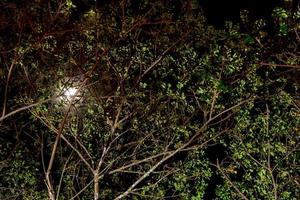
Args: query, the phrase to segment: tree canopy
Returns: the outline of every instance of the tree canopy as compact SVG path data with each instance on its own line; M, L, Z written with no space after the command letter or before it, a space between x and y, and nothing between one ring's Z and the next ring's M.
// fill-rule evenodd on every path
M270 19L250 17L250 10L240 9L238 22L225 21L221 29L208 23L203 7L196 1L114 1L101 3L92 1L57 0L13 1L3 0L0 4L0 87L1 91L0 142L0 199L188 199L214 199L219 200L242 199L297 200L300 196L300 44L300 8L289 4L272 8Z

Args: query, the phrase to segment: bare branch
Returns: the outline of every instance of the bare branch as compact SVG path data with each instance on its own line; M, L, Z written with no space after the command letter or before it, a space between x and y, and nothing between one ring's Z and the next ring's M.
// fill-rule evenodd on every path
M283 64L279 64L267 63L261 62L260 65L265 66L269 66L284 67L291 68L300 69L300 65L293 65Z
M237 188L237 187L230 179L221 168L219 164L219 162L217 159L217 164L215 165L213 164L221 173L223 176L234 189L240 196L242 199L247 200L249 199Z
M17 109L5 115L0 118L0 122L9 117L18 113L22 111L27 110L29 109L37 106L48 102L53 100L58 97L56 96L54 97L52 97L52 98L37 102L23 107Z
M116 200L121 199L126 196L142 181L147 177L158 167L167 160L174 156L174 155L188 147L191 143L195 141L195 140L199 135L205 131L210 122L217 118L223 114L232 110L249 101L249 99L247 99L229 108L218 114L210 119L205 123L203 125L194 135L190 140L172 152L166 152L164 157L152 167L142 176L129 187L126 191L114 199Z

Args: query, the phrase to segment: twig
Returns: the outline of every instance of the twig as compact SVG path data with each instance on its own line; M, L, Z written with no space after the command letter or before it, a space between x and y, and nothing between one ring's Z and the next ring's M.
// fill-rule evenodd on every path
M194 142L196 138L198 138L199 135L205 131L210 122L217 118L223 114L229 111L238 107L248 101L250 100L248 99L247 99L229 108L218 114L210 119L205 123L199 129L194 135L195 136L191 137L189 141L182 145L178 148L172 152L167 153L169 152L163 153L167 156L164 157L152 167L142 176L136 181L124 192L115 198L115 200L118 200L123 198L129 194L137 185L147 177L158 167L167 160L186 148L193 142Z
M5 115L0 118L0 122L9 117L13 115L22 111L27 110L33 107L37 106L41 104L43 104L52 100L58 97L55 97L57 96L53 97L52 98L37 102L23 107L17 109Z
M162 53L150 66L151 67L147 68L139 78L137 82L138 84L144 76L150 72L148 71L150 71L160 62L167 52L171 50L174 47L187 36L190 32L187 32L184 36L175 42Z
M85 164L91 172L93 172L93 168L91 166L84 157L79 151L79 150L72 145L62 134L61 137L67 144L68 145L72 148L72 151L73 149ZM36 117L41 120L41 122L45 125L51 130L55 133L58 134L59 131L48 121L46 121L39 116L37 115Z
M88 184L75 195L69 200L73 200L74 199L87 189L93 182L95 180L91 180Z
M212 164L216 167L217 167L217 168L228 182L236 191L241 197L242 199L247 200L249 199L237 188L237 187L224 172L221 168L219 164L219 162L217 159L217 163L216 165Z
M4 95L3 108L1 119L5 116L6 110L7 99L8 91L9 82L12 74L12 72L16 63L16 57L11 64L9 70L6 82Z
M66 167L69 161L72 156L73 151L72 153L71 151L71 153L64 165L61 175L57 191L56 199L58 200L59 198L59 194L63 178L64 173L66 169Z
M284 67L293 68L300 69L300 65L293 65L283 64L279 64L267 63L261 62L260 65L265 66L271 66Z
M218 94L216 90L216 88L213 93L213 97L210 110L209 115L209 119L213 118L212 117L215 104Z

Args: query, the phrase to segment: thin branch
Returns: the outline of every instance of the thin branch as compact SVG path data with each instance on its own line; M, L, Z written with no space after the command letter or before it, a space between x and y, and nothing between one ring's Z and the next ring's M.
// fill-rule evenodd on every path
M67 144L68 145L72 148L72 151L73 149L85 164L91 172L93 172L93 168L91 166L81 153L80 153L78 149L71 144L62 134L61 137ZM46 118L46 120L39 116L40 115L35 115L40 121L52 131L57 134L59 133L59 130L54 127Z
M217 164L215 165L213 164L221 173L223 176L234 189L240 196L242 199L247 200L249 199L237 188L237 187L230 179L221 168L219 164L219 162L217 159Z
M54 199L54 189L50 180L50 175L52 168L54 162L55 156L60 139L68 117L71 110L72 105L75 99L75 98L79 92L83 87L88 80L88 78L84 78L86 79L83 81L78 89L69 103L68 107L63 119L60 124L59 130L58 130L57 134L53 147L48 167L46 174L46 181L48 186L47 186L49 190L49 197L51 200Z
M54 190L52 183L50 179L50 175L54 161L56 153L56 152L59 142L62 133L65 125L67 121L67 118L69 115L72 103L72 101L76 98L73 98L70 103L62 121L61 122L56 138L53 146L51 155L50 159L46 173L46 180L49 196L50 199L53 200L55 199L54 194L55 193ZM74 95L76 96L76 94Z
M56 96L54 97L52 97L52 98L37 102L23 107L17 109L5 115L0 118L0 122L9 117L18 113L22 111L27 110L29 109L37 106L48 102L53 100L58 97Z
M90 159L92 160L92 157L88 150L86 148L76 136L72 134L75 140L84 151L89 158Z
M94 181L95 180L91 180L88 184L75 195L69 200L73 200L74 199L87 189Z
M199 128L199 130L195 133L193 137L191 137L189 141L182 145L178 148L172 152L166 152L165 154L166 156L164 157L152 167L142 176L137 180L124 192L115 198L115 200L118 200L123 198L129 194L137 185L147 177L158 167L167 160L174 156L175 155L179 152L188 147L191 143L195 141L196 138L205 131L210 122L217 118L223 114L232 110L249 101L249 99L247 99L231 107L216 115L210 119Z
M283 64L279 64L267 63L261 62L260 65L265 66L271 66L282 67L293 68L300 69L300 65L293 65Z
M139 78L137 82L138 84L142 79L142 78L152 70L162 59L168 52L169 51L173 48L188 35L191 32L187 32L185 35L175 42L162 53L150 66L151 67L147 68Z
M216 90L216 88L213 93L213 97L210 110L209 115L209 119L211 119L213 114L215 103L217 99L218 94Z
M8 91L9 82L12 74L12 72L14 68L16 61L16 59L14 59L10 66L8 74L6 83L5 88L4 96L3 109L1 119L5 116L6 110L7 99Z
M73 153L72 151L70 155L68 158L65 163L63 168L62 171L58 187L57 192L56 199L58 200L59 198L59 194L63 179L63 176L66 169L68 163L72 156L72 152Z

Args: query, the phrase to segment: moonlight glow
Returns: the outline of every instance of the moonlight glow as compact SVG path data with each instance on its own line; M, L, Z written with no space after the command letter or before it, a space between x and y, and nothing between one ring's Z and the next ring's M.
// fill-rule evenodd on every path
M77 96L78 90L76 87L68 87L70 88L66 88L62 93L61 97L60 97L63 102L69 102L74 98Z
M70 98L74 97L77 91L77 89L75 88L69 88L65 90L63 94L65 97L69 99Z

